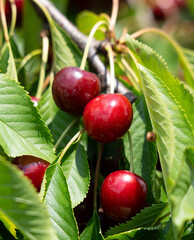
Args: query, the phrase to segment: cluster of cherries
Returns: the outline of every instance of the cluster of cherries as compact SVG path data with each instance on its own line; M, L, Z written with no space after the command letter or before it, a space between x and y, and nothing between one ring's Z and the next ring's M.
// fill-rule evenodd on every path
M56 74L52 87L53 97L58 107L62 110L71 114L83 116L83 121L84 129L91 138L99 142L109 143L115 141L124 135L129 128L131 124L133 116L133 111L130 101L124 96L118 93L110 94L105 94L99 95L101 91L101 84L99 78L93 73L82 70L77 67L65 67ZM118 170L109 174L105 179L101 187L100 198L102 208L105 214L112 219L121 222L128 220L143 208L145 204L147 193L147 189L146 184L142 178L132 172L124 170ZM46 169L49 165L49 163L36 157L28 156L24 156L14 159L13 163L17 165L31 181L39 192L43 177ZM86 210L85 202L87 205L87 198L90 198L91 189L83 203L80 205L82 209ZM77 216L76 211L79 207L79 205L75 210L75 216Z
M133 110L130 102L125 96L116 93L112 94L104 94L100 95L101 89L101 84L99 78L93 73L82 70L77 67L65 67L56 74L52 87L53 97L58 107L63 111L76 115L83 115L83 121L84 129L91 138L99 142L107 143L116 141L126 133L131 124L133 116ZM123 170L119 170L113 172L106 177L102 185L100 196L101 204L104 211L110 218L122 222L128 220L140 210L145 204L147 192L147 188L145 183L141 177L128 171ZM41 186L45 171L49 164L47 161L33 156L24 155L14 159L12 163L18 166L31 181L34 186L39 193ZM20 23L24 4L24 0L15 0L17 12L17 21ZM5 5L5 12L7 20L10 21L11 17L11 9L10 2L6 0ZM91 187L86 199L80 205L84 210L89 209L84 205L88 203L88 199L93 191ZM32 97L32 100L36 106L39 99ZM75 215L78 208L75 209Z

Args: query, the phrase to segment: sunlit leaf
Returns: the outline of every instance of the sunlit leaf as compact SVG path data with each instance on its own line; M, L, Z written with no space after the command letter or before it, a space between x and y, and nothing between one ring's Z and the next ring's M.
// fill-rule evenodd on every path
M52 146L51 141L50 133L41 119L37 111L26 92L19 84L1 74L0 77L0 129L1 127L0 136L0 142L6 154L13 157L18 156L27 155L31 155L36 156L51 162L55 157Z

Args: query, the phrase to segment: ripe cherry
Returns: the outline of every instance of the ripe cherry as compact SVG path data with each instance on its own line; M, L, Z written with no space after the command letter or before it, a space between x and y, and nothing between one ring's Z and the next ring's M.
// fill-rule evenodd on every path
M61 110L74 114L82 114L84 108L89 101L100 94L101 84L99 78L93 73L82 70L77 67L65 67L57 73L53 82L52 90L54 99L57 105Z
M127 131L131 124L133 116L133 112L131 104L129 100L124 96L120 94L104 94L95 98L88 103L85 108L83 114L83 121L84 127L89 136L95 140L101 142L112 142L123 136Z
M24 0L15 0L15 2L17 13L17 24L21 24L22 20L22 17L24 5ZM11 14L12 16L11 9L11 5L9 0L6 0L5 5L5 13L7 21L10 22L11 20Z
M101 189L100 196L102 207L105 213L111 218L117 221L122 222L128 220L143 208L145 205L147 194L147 188L146 184L143 179L139 176L131 172L124 170L118 170L108 175L105 179L102 185Z
M34 157L35 156L23 155L25 156L17 157L15 158L12 163L18 166L18 168L22 170L24 173L24 175L28 177L37 190L38 191L40 191L41 185L46 168L49 166L49 163L46 161L40 158Z

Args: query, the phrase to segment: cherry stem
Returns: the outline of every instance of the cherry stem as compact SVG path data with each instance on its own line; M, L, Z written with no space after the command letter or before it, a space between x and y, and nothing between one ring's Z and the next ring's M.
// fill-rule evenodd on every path
M45 78L46 66L48 58L49 44L49 40L47 36L45 35L47 34L41 34L43 35L42 38L42 43L43 47L42 52L42 61L40 71L40 75L39 80L38 87L36 95L36 98L40 99L42 94L44 82Z
M111 17L109 23L109 30L111 33L114 29L118 13L119 5L119 0L113 0L112 9Z
M83 56L82 61L80 67L80 69L84 70L85 68L86 63L89 51L93 37L98 28L102 25L106 25L108 24L104 21L100 21L95 24L90 32L87 42L85 47Z
M77 123L80 118L81 117L76 117L67 127L61 135L59 139L58 140L55 145L55 150L57 148L65 136L68 132L75 124L76 123Z
M110 67L110 93L114 93L115 85L115 75L114 62L114 58L113 51L111 45L112 44L107 44L106 47L106 51L107 49L109 59Z
M12 35L13 35L16 23L17 15L17 10L16 5L14 0L10 0L11 5L11 9L12 15L10 28L9 33L10 38Z
M129 142L130 154L130 172L133 172L133 164L134 166L133 161L134 161L133 156L133 148L131 134L129 129L127 133L128 135Z
M59 164L60 163L63 157L69 148L72 144L79 141L84 131L84 129L83 129L79 131L73 136L73 137L67 144L63 150L58 160Z
M97 210L97 194L98 178L100 169L100 165L102 157L102 155L104 147L104 143L101 143L97 146L99 146L99 149L97 162L95 171L94 182L94 198L93 202L94 200L93 209L94 211Z

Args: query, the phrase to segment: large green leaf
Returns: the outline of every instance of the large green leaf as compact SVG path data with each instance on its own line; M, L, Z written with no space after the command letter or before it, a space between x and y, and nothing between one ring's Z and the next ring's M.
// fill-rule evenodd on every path
M57 239L52 227L48 214L44 205L40 202L37 194L34 188L30 182L27 178L23 176L23 172L19 170L14 166L9 163L8 161L0 160L0 210L18 229L27 239L35 240L36 239L40 240Z
M87 226L80 236L80 240L90 240L88 239L97 240L102 240L104 239L101 233L100 232L100 224L98 216L95 210L91 219L88 223Z
M107 231L106 236L117 234L134 229L143 227L146 228L146 227L148 228L153 226L163 214L167 206L167 204L165 203L159 203L161 204L156 204L149 207L144 208L144 209L129 221L127 222L114 227L115 228L111 228Z
M194 99L190 92L179 80L174 78L168 70L163 60L150 48L128 37L127 40L127 44L133 53L137 60L141 75L141 82L153 129L157 136L156 141L158 149L168 196L169 200L171 199L172 190L176 187L179 180L180 171L185 171L181 168L185 166L182 161L182 157L185 147L190 146L190 144L194 142ZM179 228L177 233L175 230L175 237L179 234L181 234L181 229ZM171 200L172 213L174 211ZM175 222L176 218L173 218L173 222ZM180 202L176 202L176 204L180 204Z
M78 239L78 230L74 216L67 185L65 177L62 170L61 166L56 162L49 166L46 171L46 191L44 201L50 214L50 217L57 234L58 238L61 240L70 240L74 240Z
M152 131L152 128L148 112L145 101L144 96L140 96L133 105L133 121L130 129L132 141L133 151L133 172L137 174L142 177L145 181L147 185L148 191L148 196L147 200L149 204L154 202L153 189L154 170L156 166L157 159L156 148L155 143L148 142L146 138L146 134L148 131ZM130 153L129 142L127 134L124 136L125 150L125 155L130 163Z
M82 145L78 143L78 144L73 145L66 153L61 162L62 169L67 181L68 187L70 194L72 205L73 208L79 204L85 198L89 188L90 180L90 175L87 157L87 153Z
M0 143L4 150L6 154L12 157L24 155L31 155L39 157L46 160L50 162L55 158L53 151L53 147L51 141L50 133L41 119L37 111L26 92L19 84L14 81L7 78L2 74L0 76L0 137Z

